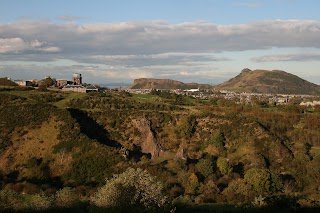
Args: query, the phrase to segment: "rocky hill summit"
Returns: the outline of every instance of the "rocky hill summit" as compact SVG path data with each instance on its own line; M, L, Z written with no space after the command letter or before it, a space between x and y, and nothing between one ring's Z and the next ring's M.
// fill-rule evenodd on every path
M138 79L135 79L133 83L130 87L132 89L184 89L201 88L205 89L206 88L210 88L211 86L206 84L190 83L184 83L179 81L168 79L164 79L146 78L142 78Z
M270 71L266 70L255 70L253 71L247 68L242 70L240 74L233 78L221 84L216 86L216 89L223 89L235 91L240 92L268 93L279 94L299 94L316 95L320 95L320 86L316 84L307 81L295 75L279 70L274 70Z

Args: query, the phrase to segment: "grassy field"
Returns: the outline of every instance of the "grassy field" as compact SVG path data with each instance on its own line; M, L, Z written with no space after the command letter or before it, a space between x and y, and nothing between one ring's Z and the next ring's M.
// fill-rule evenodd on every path
M58 107L60 108L64 108L66 107L66 103L70 100L74 99L78 99L86 96L88 94L83 93L69 92L64 92L66 93L61 93L63 94L65 98L63 100L53 103L53 105Z

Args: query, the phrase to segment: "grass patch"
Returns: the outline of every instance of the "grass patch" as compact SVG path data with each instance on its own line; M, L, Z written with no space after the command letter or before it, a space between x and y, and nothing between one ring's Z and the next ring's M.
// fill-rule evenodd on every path
M53 103L53 105L59 108L66 108L66 103L70 100L75 99L79 99L84 97L88 94L84 93L68 92L63 92L65 93L61 93L63 94L65 98L63 100Z
M310 153L312 156L314 158L318 156L320 156L320 147L311 147Z
M150 99L157 98L160 96L148 94L132 94L130 95L134 98L141 99Z

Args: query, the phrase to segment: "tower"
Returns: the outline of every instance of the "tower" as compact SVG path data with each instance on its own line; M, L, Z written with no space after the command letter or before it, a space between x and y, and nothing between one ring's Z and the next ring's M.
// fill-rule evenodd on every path
M82 83L82 78L81 74L77 73L75 73L74 75L73 73L73 78L72 78L75 85L81 85Z

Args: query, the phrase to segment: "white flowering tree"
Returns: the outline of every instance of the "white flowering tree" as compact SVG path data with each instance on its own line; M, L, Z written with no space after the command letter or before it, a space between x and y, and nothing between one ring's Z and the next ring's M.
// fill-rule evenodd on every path
M167 201L167 197L162 194L163 188L161 183L155 180L155 178L146 171L139 168L138 169L128 168L124 173L115 175L110 179L106 179L106 184L99 189L91 198L91 202L95 207L102 208L106 208L124 212L128 211L135 212L159 212L165 208Z

